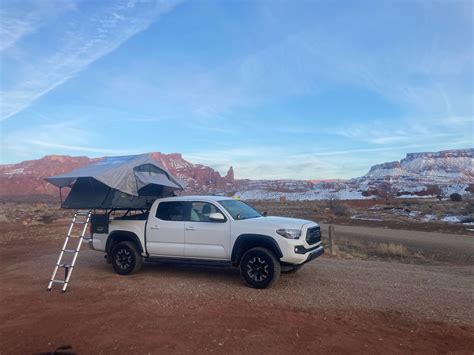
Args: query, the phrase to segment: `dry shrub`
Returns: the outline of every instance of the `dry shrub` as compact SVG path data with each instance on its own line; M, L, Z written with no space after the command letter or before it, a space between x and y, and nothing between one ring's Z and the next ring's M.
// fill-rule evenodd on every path
M54 222L57 218L57 217L51 214L45 214L41 215L36 218L38 222L45 224L50 224Z
M382 243L378 245L378 251L382 254L386 256L393 257L405 257L409 255L408 250L406 247L401 244L389 243Z
M454 193L450 195L450 197L451 201L455 202L459 202L462 201L462 196L458 193Z
M351 215L351 211L344 203L340 201L335 199L331 199L330 201L329 199L329 208L334 215L340 217L348 217Z
M474 214L474 202L470 201L472 202L467 203L465 207L465 213L463 214L467 215Z

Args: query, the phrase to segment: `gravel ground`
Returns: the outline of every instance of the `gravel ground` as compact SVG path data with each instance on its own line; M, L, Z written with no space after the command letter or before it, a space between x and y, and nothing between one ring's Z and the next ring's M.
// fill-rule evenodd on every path
M460 351L470 353L474 350L473 291L474 280L471 266L455 265L421 265L373 260L344 259L324 256L305 266L295 274L283 275L275 286L267 290L255 290L244 286L236 270L182 267L147 263L139 274L125 277L114 274L110 265L106 264L101 253L85 249L81 252L69 291L63 295L57 289L52 292L45 291L59 247L64 225L40 225L32 226L2 225L1 247L0 348L1 354L51 351L62 345L71 345L78 353L134 353L179 352L261 353L350 351L379 352L437 352Z

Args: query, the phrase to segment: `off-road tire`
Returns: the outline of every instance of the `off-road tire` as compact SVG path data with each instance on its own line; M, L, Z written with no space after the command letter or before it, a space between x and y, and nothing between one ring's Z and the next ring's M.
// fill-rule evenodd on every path
M254 288L261 289L269 287L279 279L281 270L279 261L271 250L260 247L256 247L245 252L240 261L240 271L243 279L247 285Z
M123 275L127 275L135 273L139 271L142 267L143 259L136 247L135 244L129 241L123 241L114 246L111 253L110 258L113 267L116 273Z

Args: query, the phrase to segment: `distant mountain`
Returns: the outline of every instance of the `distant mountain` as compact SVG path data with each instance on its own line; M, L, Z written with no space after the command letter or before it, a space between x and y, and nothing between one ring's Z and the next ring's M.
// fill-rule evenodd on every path
M473 181L474 177L473 162L474 149L465 149L461 150L451 150L434 153L409 153L406 157L399 162L398 161L376 165L371 168L365 178L370 179L385 179L389 178L402 179L412 178L424 180L431 182L435 181L441 183L464 182Z
M13 196L38 196L45 195L54 196L58 194L58 189L52 185L45 182L43 178L48 176L60 174L88 164L96 160L82 156L78 157L51 155L37 160L30 160L15 164L0 165L0 197Z
M446 195L455 192L463 194L467 193L467 188L474 183L474 149L463 149L461 150L450 150L432 153L408 153L406 158L399 161L375 165L370 170L365 176L350 181L351 184L366 192L365 194L407 196Z
M58 189L52 185L45 182L44 177L60 174L102 159L103 158L92 159L85 157L78 157L52 155L36 160L30 160L15 164L0 165L0 197L27 196L58 196ZM221 176L218 172L211 168L200 164L193 164L183 159L181 154L165 154L157 152L152 154L153 158L162 165L174 175L185 182L188 191L203 193L211 193L216 189L225 189L227 185L234 183L234 174L233 169L231 166L228 172L225 176Z
M176 176L187 184L185 193L237 194L244 199L278 199L283 196L290 200L351 199L383 198L390 196L408 197L447 196L456 191L464 195L474 193L474 149L464 149L429 153L410 153L400 161L378 164L372 167L367 174L361 177L349 180L238 180L234 178L234 169L230 167L225 177L210 167L185 161L181 154L152 153L153 158ZM58 156L54 155L15 164L0 165L0 197L29 196L57 196L58 189L44 181L44 177L60 174L101 159L91 159L87 157Z
M291 200L346 199L384 198L389 196L410 198L415 197L434 197L439 196L446 197L455 192L464 195L474 193L474 149L462 149L428 153L410 153L400 161L384 163L373 166L365 176L345 181L305 182L289 181L282 189L277 186L282 184L269 181L251 182L245 186L241 186L237 194L245 199L277 199L283 196Z

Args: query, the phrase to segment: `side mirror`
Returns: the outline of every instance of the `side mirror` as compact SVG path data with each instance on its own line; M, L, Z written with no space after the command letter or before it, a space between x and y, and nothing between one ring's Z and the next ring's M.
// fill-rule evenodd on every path
M223 222L225 221L225 217L222 213L216 212L215 213L211 213L209 216L209 220L213 222Z
M263 214L264 217L267 217L267 211L264 211Z

